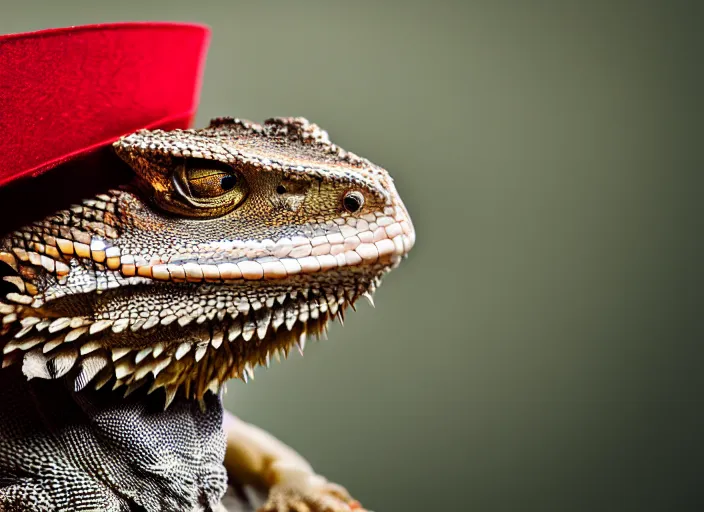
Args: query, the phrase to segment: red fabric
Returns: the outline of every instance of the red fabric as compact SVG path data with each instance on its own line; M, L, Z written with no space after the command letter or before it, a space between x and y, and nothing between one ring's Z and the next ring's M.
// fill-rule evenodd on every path
M72 158L108 144L125 134L144 127L176 128L189 126L195 114L210 31L201 25L169 23L118 23L74 27L0 36L0 186L20 177L40 173Z

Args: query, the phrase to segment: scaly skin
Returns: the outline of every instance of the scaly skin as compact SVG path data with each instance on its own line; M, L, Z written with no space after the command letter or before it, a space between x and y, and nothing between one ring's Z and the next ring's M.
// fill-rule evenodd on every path
M0 259L8 268L4 280L12 289L0 303L3 372L20 365L24 377L68 381L76 395L107 385L127 395L144 386L149 393L164 388L167 406L174 400L203 400L210 391L218 395L227 379L251 377L254 367L296 346L303 351L307 335L321 335L332 318L342 319L346 308L364 295L370 298L382 275L398 264L414 243L413 226L386 170L331 143L323 130L301 118L275 118L261 125L222 117L201 130L141 131L115 142L115 152L134 170L134 181L12 231L0 240ZM356 506L344 490L315 475L302 458L247 424L230 420L228 431L228 472L241 482L271 489L269 502L261 510L349 511Z

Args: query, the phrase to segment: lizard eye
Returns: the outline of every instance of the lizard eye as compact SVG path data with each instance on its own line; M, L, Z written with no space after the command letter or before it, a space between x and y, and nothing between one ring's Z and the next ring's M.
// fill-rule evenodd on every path
M179 204L165 204L166 209L182 214L198 217L214 217L226 214L231 211L243 201L248 191L246 181L242 175L230 167L210 160L187 160L175 170L172 181Z
M203 169L198 168L188 170L188 184L193 196L200 199L215 198L220 196L235 188L239 180L237 175L231 174L215 169Z

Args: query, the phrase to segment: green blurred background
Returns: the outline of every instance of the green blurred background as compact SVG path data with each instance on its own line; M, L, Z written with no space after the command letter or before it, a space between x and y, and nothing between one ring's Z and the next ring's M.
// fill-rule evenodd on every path
M223 114L260 120L273 115L305 115L327 129L336 142L390 169L415 221L418 243L407 261L386 279L373 310L365 305L341 327L335 323L328 342L312 345L304 355L259 372L252 384L231 383L226 405L296 447L325 475L348 486L359 499L376 511L661 511L704 510L704 386L702 234L704 74L702 70L704 13L702 2L446 1L343 2L319 1L26 1L1 3L0 33L105 21L164 19L205 22L214 29L197 124Z

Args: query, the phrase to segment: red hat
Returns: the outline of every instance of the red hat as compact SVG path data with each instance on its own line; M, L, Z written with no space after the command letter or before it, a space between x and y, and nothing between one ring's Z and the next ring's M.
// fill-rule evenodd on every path
M191 24L149 22L91 25L0 36L0 186L26 175L36 175L80 155L109 144L124 134L143 128L184 128L189 126L196 111L209 34L208 27Z

